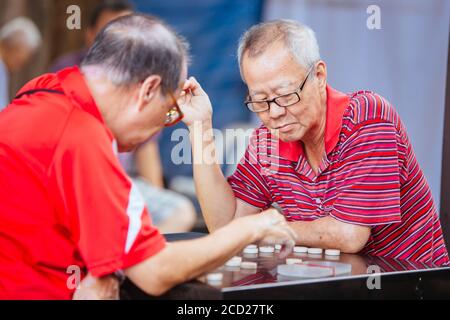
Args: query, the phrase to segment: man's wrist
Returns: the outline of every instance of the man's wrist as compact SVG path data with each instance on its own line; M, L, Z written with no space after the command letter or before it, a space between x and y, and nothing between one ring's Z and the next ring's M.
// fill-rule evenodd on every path
M244 228L248 233L249 238L249 242L252 243L259 241L262 237L265 231L261 227L255 219L258 219L257 215L250 215L252 216L247 216L240 218L238 218L231 221L237 224L239 223L243 223L245 224ZM242 225L238 225L238 229L243 230Z
M203 122L201 121L196 122L189 127L189 134L193 150L193 156L197 161L201 158L203 164L205 157L209 158L213 155L214 147L210 145L214 143L214 134L211 119ZM208 150L206 154L204 154L204 150ZM213 147L213 149L210 148Z
M212 130L212 119L207 119L205 120L199 121L195 121L191 124L188 127L188 129L191 134L202 133L208 130Z

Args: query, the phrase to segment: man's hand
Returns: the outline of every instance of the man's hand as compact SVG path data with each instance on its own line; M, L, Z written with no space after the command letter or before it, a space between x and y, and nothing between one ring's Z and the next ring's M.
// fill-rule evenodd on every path
M183 122L189 127L196 122L204 123L203 122L211 121L212 115L212 108L210 100L208 96L194 77L190 77L185 83L183 87L183 90L178 101L181 109L184 114Z
M74 293L73 300L119 300L119 282L117 278L111 275L100 278L92 276L90 273L88 273Z
M261 244L270 245L279 244L284 245L279 255L282 257L287 256L295 245L296 239L296 234L289 226L283 215L282 215L275 209L269 209L257 214L238 219L236 220L247 219L252 223L250 227L257 231L257 239Z

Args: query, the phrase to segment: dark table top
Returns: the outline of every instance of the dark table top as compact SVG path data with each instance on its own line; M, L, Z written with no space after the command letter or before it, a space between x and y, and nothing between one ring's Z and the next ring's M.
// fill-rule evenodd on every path
M351 295L372 296L375 291L379 296L381 290L368 292L367 283L371 281L376 284L375 276L379 275L383 287L387 288L392 287L395 292L394 296L406 297L398 291L413 297L420 297L422 293L420 286L427 286L427 297L432 293L450 296L450 267L440 268L430 264L354 254L342 254L338 257L297 253L292 253L287 257L302 259L303 263L319 264L324 263L341 263L351 268L350 272L318 278L310 278L288 277L277 273L278 266L286 263L285 259L281 259L278 252L267 254L260 253L251 255L240 253L243 261L252 261L258 264L257 269L249 270L240 268L223 266L210 273L223 273L223 281L216 283L208 283L205 276L189 283L178 287L178 294L184 290L185 296L169 293L168 298L187 298L210 299L229 298L233 299L260 298L272 299L281 298L305 298L306 291L310 297L319 294L319 297L335 298L344 297L342 290ZM201 233L165 234L167 241L177 241L197 238L206 235ZM439 285L438 292L430 287ZM429 279L426 284L422 284L423 279ZM388 294L385 289L382 294ZM429 281L433 281L437 284L434 285ZM411 293L407 294L408 289Z
M241 290L250 287L254 288L268 286L272 287L285 284L289 282L297 284L308 283L327 282L338 279L361 277L365 278L378 272L382 275L392 275L398 273L433 270L438 267L429 264L403 261L371 256L365 256L353 254L342 254L337 257L326 256L325 254L316 255L296 253L291 253L287 258L297 258L301 259L303 263L311 264L315 266L323 262L331 262L331 266L327 268L332 269L335 262L347 265L352 269L347 273L314 278L315 277L291 277L278 274L277 267L286 263L286 259L281 259L278 252L271 254L262 254L248 255L241 253L242 261L252 261L258 263L258 268L253 270L249 270L238 268L223 266L210 273L223 273L223 279L221 284L211 284L223 291ZM206 283L205 276L199 279ZM321 264L319 268L325 268Z

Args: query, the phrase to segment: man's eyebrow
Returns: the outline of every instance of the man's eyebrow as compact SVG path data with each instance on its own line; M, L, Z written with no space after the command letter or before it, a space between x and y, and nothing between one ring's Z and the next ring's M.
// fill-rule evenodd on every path
M288 81L286 81L281 83L273 89L275 90L273 91L277 91L277 90L286 88L291 87L297 84L295 83L297 82Z

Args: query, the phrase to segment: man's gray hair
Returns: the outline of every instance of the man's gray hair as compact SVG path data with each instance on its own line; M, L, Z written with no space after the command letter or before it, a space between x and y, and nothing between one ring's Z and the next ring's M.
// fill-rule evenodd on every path
M242 63L243 55L246 54L251 58L261 55L269 46L278 41L282 41L285 46L295 58L299 64L308 69L316 62L320 60L319 47L313 30L307 26L292 20L275 20L273 21L265 22L255 25L243 34L239 41L238 52L238 57L239 65L242 75Z
M38 29L34 23L28 18L24 17L16 17L10 21L5 24L0 30L0 43L10 43L23 42L33 50L38 48L41 42L41 35Z
M99 33L81 64L81 68L88 66L96 66L101 68L112 83L119 86L128 86L139 83L151 75L161 75L161 85L163 93L173 91L179 86L182 69L185 63L188 63L188 43L178 35L168 26L158 18L149 15L139 14L132 14L115 19L104 27Z

